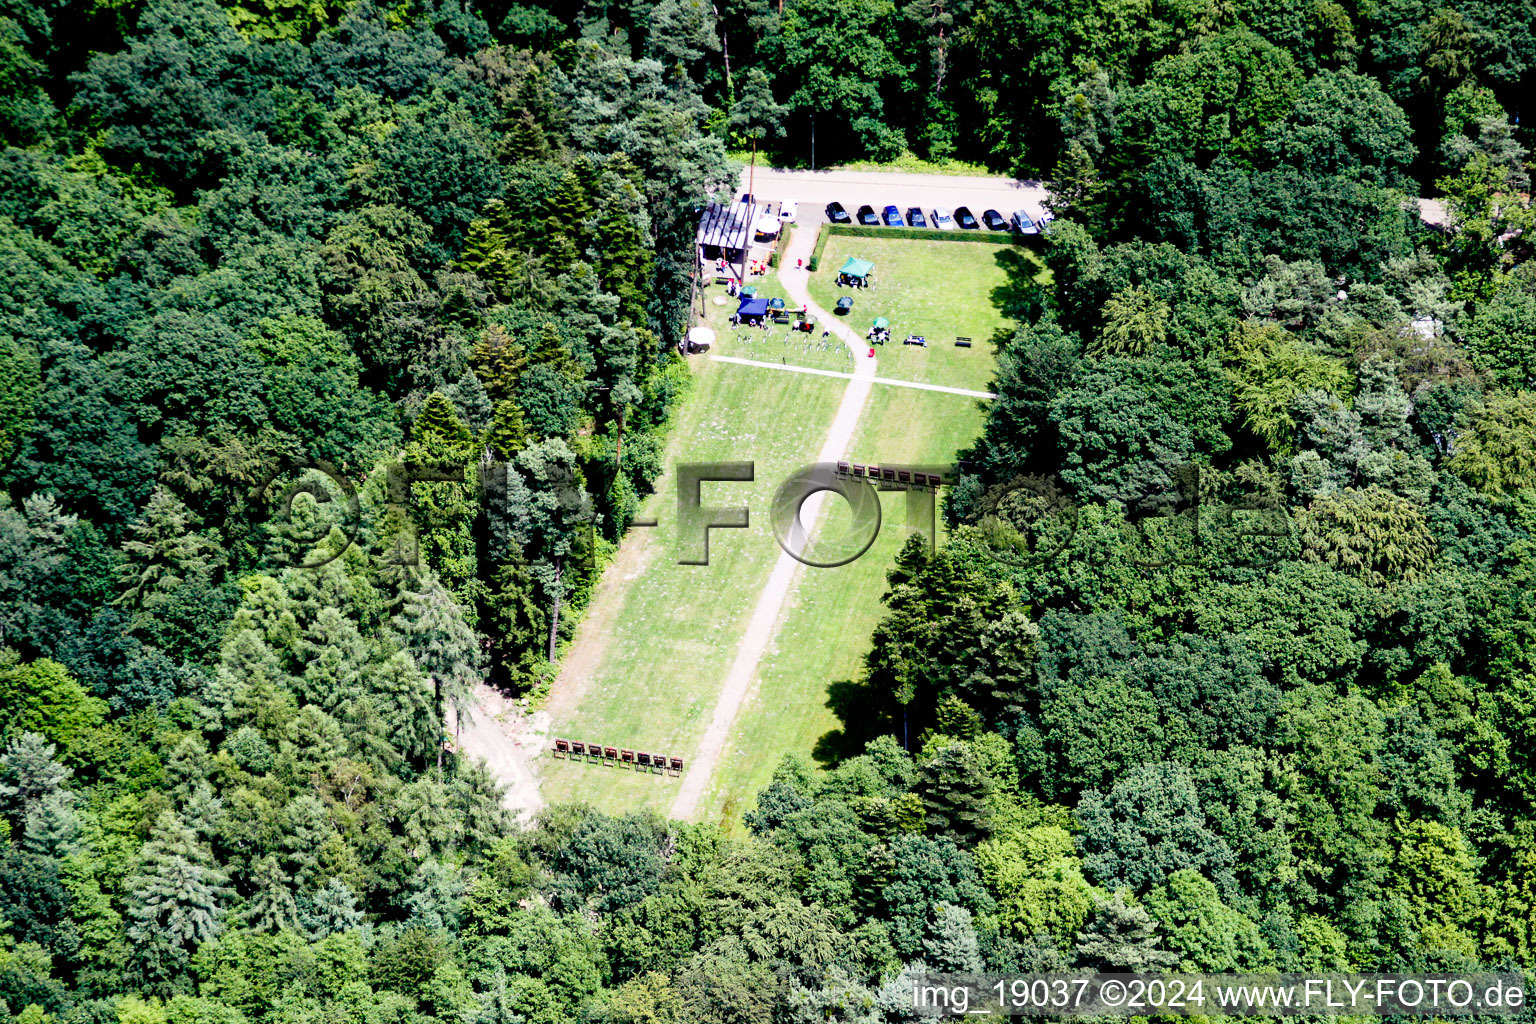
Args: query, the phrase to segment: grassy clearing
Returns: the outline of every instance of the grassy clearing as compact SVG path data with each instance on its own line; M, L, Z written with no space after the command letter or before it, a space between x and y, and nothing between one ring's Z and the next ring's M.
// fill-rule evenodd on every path
M579 707L553 726L554 735L691 757L713 711L717 693L778 550L767 521L770 495L790 470L814 460L846 384L839 380L713 362L697 360L698 381L678 416L668 462L753 459L758 479L752 484L705 484L705 503L750 506L751 530L713 532L708 567L676 565L674 481L668 475L644 512L660 520L647 562L629 571L608 643ZM856 678L882 608L886 574L907 533L905 495L882 494L883 526L872 548L855 562L835 569L804 568L699 811L701 816L736 823L786 752L813 753L840 725L828 702L838 682ZM995 366L990 336L1005 323L996 304L1004 299L1010 275L996 253L1016 247L877 239L844 239L877 264L880 287L855 293L860 315L888 315L900 331L903 317L931 317L930 338L970 334L976 348L889 346L879 354L881 376L984 389ZM979 432L984 414L975 399L876 384L860 421L851 456L864 462L946 463ZM584 800L610 812L646 806L666 812L678 782L599 765L542 760L543 793L550 802ZM731 331L727 321L735 303L713 304L723 288L705 290L706 321L718 331L717 354L848 370L841 346L808 350L783 343L774 331ZM823 513L822 534L839 535L848 525L847 506L832 498ZM823 304L831 274L813 275L813 292ZM772 275L760 284L766 295L784 294Z
M778 632L761 665L758 686L744 706L700 809L700 820L718 819L730 826L749 808L786 752L810 755L841 726L828 701L837 683L857 678L873 630L884 610L879 600L887 587L885 577L908 533L904 493L882 494L882 527L873 546L857 561L832 569L805 568ZM977 400L939 393L875 386L853 446L854 458L868 462L944 463L980 432L984 413ZM846 504L834 497L824 511L822 532L836 536L847 526Z
M854 298L854 311L845 320L861 334L868 330L873 317L888 318L893 341L878 352L880 376L986 391L994 365L993 333L1004 323L998 310L1009 303L1011 292L1025 275L1038 276L1045 270L1031 250L1017 246L834 236L828 242L821 268L810 276L810 293L818 304L830 310L841 294ZM836 285L836 271L850 255L874 261L874 288L847 290ZM928 346L906 346L900 341L910 333L927 337ZM971 337L974 347L965 350L954 346L956 337Z
M625 589L605 652L577 710L552 725L553 735L691 758L712 711L718 685L724 677L758 595L779 552L767 522L771 494L791 470L814 460L844 389L842 381L700 360L695 363L698 378L675 425L666 475L641 514L658 520L648 560ZM752 460L757 464L754 483L704 483L703 502L716 505L746 505L750 510L750 529L710 531L709 566L677 565L675 481L670 470L678 462ZM612 812L644 805L665 812L676 792L677 780L545 757L541 762L542 792L550 802L582 800Z

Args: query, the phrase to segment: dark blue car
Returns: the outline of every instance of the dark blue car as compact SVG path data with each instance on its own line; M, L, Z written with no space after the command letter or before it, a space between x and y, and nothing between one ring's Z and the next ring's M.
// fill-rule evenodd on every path
M903 220L900 212L897 206L893 205L887 205L883 211L883 218L885 226L896 227L904 226Z
M909 226L916 228L927 228L927 222L922 210L916 206L906 211L906 219Z

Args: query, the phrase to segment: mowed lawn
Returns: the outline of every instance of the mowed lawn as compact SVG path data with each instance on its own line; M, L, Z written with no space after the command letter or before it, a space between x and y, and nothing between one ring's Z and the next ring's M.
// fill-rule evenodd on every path
M844 342L831 334L823 339L820 323L809 333L790 330L787 325L770 324L765 328L741 327L733 330L728 326L721 332L714 352L721 355L767 362L802 366L847 373L853 371L853 358ZM776 278L768 277L767 281L776 282Z
M815 460L847 383L840 380L716 362L695 357L696 386L677 413L667 471L642 514L658 519L644 562L628 569L602 655L576 708L552 723L552 735L691 758L714 710L716 697L763 585L780 551L767 522L772 492L791 470ZM881 617L886 574L908 532L905 494L882 494L883 524L872 548L851 564L833 569L802 568L749 695L700 805L698 818L737 824L786 752L810 756L825 736L841 726L827 702L836 683L857 678L872 630ZM1016 260L1023 249L988 244L833 238L833 243L859 243L860 253L876 261L881 286L854 294L865 308L875 299L936 311L929 338L950 337L950 348L889 345L879 353L881 376L984 390L996 365L990 337L1006 323L994 302L1010 278L997 253ZM945 465L981 431L984 405L974 398L876 384L862 413L849 456L859 462ZM751 529L712 531L708 567L677 565L673 466L678 461L753 460L758 470L754 484L705 484L704 503L750 506ZM677 779L546 757L541 760L542 793L548 802L581 800L612 813L645 806L665 813L677 793ZM839 369L840 352L815 347L779 332L731 331L726 321L735 303L714 304L723 289L705 291L706 321L719 332L715 353ZM824 536L842 536L849 522L846 503L831 497L819 528ZM953 350L952 336L969 334L977 343L971 350ZM831 275L812 277L813 296ZM776 278L768 277L764 294L777 294Z
M709 315L709 324L717 329L718 339L713 351L717 354L760 361L810 367L848 373L853 370L853 358L846 345L835 335L822 336L825 325L817 323L812 332L791 331L791 325L769 323L763 328L744 326L733 328L728 323L730 313L738 307L739 299L727 296L725 287L711 283L705 289L705 308ZM776 272L754 280L763 298L783 298L789 306L788 291L779 280ZM815 230L808 226L795 230Z
M770 531L768 512L772 493L792 470L815 460L846 384L840 380L719 363L695 356L696 381L674 425L666 472L641 514L659 521L649 538L630 537L648 544L648 558L624 587L603 653L574 712L552 723L551 735L691 758L713 711L717 688L723 680L762 586L780 550ZM750 528L710 531L709 566L678 565L674 466L679 462L754 461L757 475L753 483L704 483L703 504L749 507ZM665 813L677 792L677 779L546 757L540 760L543 795L548 802L583 801L613 812L644 806Z
M885 611L880 599L886 588L886 574L909 533L905 493L882 493L882 525L874 545L857 561L835 568L803 568L785 615L759 670L759 681L740 714L699 811L699 820L718 820L730 827L755 805L756 794L765 788L783 755L792 751L809 757L823 737L842 726L828 705L830 686L858 678L871 633ZM876 385L863 415L852 451L853 459L873 463L946 464L980 432L985 413L979 400L955 395ZM834 497L827 502L822 530L829 535L841 536L849 519L846 502ZM940 522L938 543L944 543Z
M891 342L876 350L882 377L987 391L994 365L993 332L1004 323L997 304L1017 288L1026 276L1041 279L1046 270L1029 247L966 241L933 241L834 235L828 239L817 271L810 275L810 293L817 303L831 312L839 295L854 298L853 311L841 319L863 336L876 316L890 320ZM851 289L836 285L837 271L850 255L874 262L873 288ZM928 346L905 345L902 340L909 335L925 336ZM972 348L956 348L956 338L970 337Z

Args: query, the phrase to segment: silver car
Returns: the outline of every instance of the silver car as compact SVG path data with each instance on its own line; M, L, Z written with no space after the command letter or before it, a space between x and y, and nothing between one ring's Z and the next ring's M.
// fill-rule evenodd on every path
M957 226L950 210L941 208L932 209L931 228L945 230L955 230Z

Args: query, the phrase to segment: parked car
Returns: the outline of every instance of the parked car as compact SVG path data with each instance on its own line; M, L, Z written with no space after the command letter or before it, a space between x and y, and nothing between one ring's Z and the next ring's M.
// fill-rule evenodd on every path
M961 206L954 211L954 217L956 221L962 229L971 230L979 229L980 225L967 207Z
M828 221L835 224L849 224L851 220L847 212L841 203L835 201L828 204L825 211Z
M982 221L987 229L991 231L1003 231L1008 229L1008 223L996 209L987 209L982 215Z
M905 226L899 209L894 205L887 205L883 211L883 220L886 226L891 227L900 227Z
M928 226L927 221L921 208L913 207L906 210L906 220L908 225L912 227L925 228Z
M936 208L932 210L932 227L936 229L945 230L951 230L955 229L955 221L949 210L942 208Z
M872 206L866 204L859 208L856 215L859 223L865 226L879 226L879 219Z
M1039 228L1032 220L1027 212L1023 210L1017 210L1013 212L1011 224L1014 231L1020 234L1031 234L1038 233Z
M797 221L798 205L796 201L791 201L787 200L780 203L779 217L782 222L791 223Z

